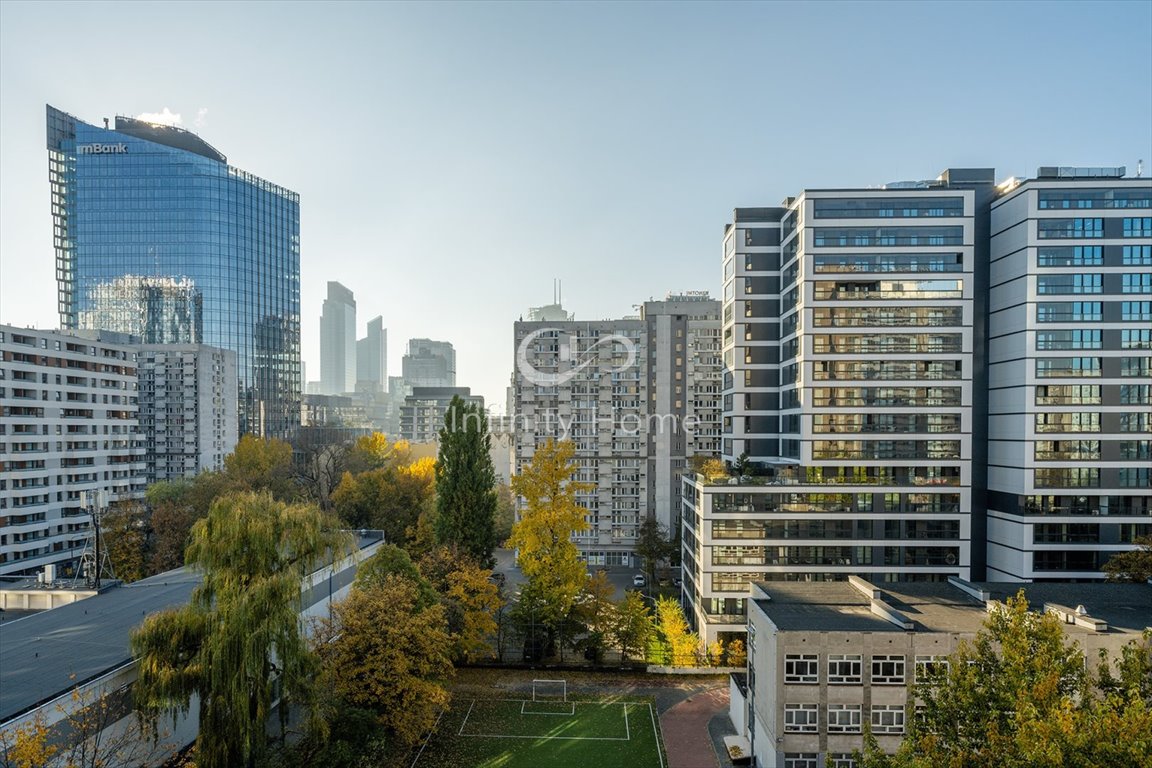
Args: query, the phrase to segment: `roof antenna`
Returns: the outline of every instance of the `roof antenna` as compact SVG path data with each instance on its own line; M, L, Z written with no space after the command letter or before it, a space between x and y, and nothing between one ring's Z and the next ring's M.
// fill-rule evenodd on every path
M1138 178L1142 177L1143 165L1143 159L1139 159L1137 164L1136 177Z

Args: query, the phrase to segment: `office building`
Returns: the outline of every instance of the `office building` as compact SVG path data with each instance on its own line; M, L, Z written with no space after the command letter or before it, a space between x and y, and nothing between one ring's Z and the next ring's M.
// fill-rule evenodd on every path
M200 342L237 354L240 432L287 438L298 424L300 391L300 286L299 195L230 165L225 156L190 131L117 116L114 128L91 125L49 106L47 110L47 143L59 291L58 300L61 326L73 329L96 323L152 341ZM135 310L123 306L134 294L145 306ZM184 331L200 322L200 338Z
M415 443L439 442L439 431L446 426L445 417L454 398L459 397L467 404L472 403L484 409L484 398L479 395L472 395L468 387L417 387L412 388L411 393L406 396L400 415L400 438ZM460 423L458 429L471 429L471 425Z
M356 391L377 394L385 393L388 381L387 370L387 331L383 326L383 318L378 316L368 322L366 336L357 341L356 352L357 371L356 376Z
M1051 168L1040 168L1035 179L1008 182L991 207L991 280L989 328L988 577L1007 580L1100 579L1102 565L1113 552L1131 548L1135 537L1152 533L1152 209L1152 180L1124 177L1124 168Z
M320 323L321 394L338 395L354 391L357 375L356 303L352 291L336 281L329 281L327 295L324 301Z
M232 351L195 344L153 345L132 345L138 354L139 418L145 449L147 482L193 477L201 472L223 470L225 457L233 451L238 440L238 430L236 354Z
M452 343L418 338L409 340L406 354L402 357L402 377L407 387L456 387L456 356Z
M866 725L882 751L895 752L911 724L916 704L911 688L927 673L944 666L962 641L971 640L983 627L989 613L1000 608L1021 585L1008 583L969 582L951 577L948 583L899 582L880 585L853 576L847 581L831 583L759 583L752 586L747 623L747 677L732 688L730 715L754 764L763 768L856 768L852 752L863 751ZM1078 643L1086 662L1096 663L1101 649L1117 660L1123 645L1138 639L1152 620L1152 586L1144 584L1029 584L1023 589L1031 607L1059 615L1067 641Z
M639 525L652 516L674 536L678 525L681 478L694 454L713 455L719 446L721 363L719 353L719 303L702 293L690 293L643 304L638 317L598 321L552 320L520 321L514 327L517 367L514 384L515 471L531 463L536 447L552 439L573 441L579 470L575 479L593 484L596 488L576 498L587 511L588 528L573 539L590 566L636 566L634 551ZM571 317L558 309L552 317Z
M82 492L103 491L111 503L142 498L146 485L146 462L138 418L138 352L131 345L81 337L69 333L0 326L0 575L33 575L48 565L55 565L60 576L70 576L90 530L89 510L82 505Z

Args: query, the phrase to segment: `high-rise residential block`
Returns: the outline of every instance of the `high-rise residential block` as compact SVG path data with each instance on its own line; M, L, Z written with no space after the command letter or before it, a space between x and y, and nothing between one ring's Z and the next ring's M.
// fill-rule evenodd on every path
M104 491L112 502L142 499L146 484L146 458L138 418L138 353L134 346L56 332L0 325L0 575L31 575L48 565L56 565L63 577L80 555L90 529L89 509L83 507L82 492Z
M719 303L702 293L670 295L665 301L643 303L640 317L598 321L552 320L519 321L515 325L517 371L514 377L513 412L516 472L531 463L536 447L549 439L569 439L575 446L578 480L594 484L594 490L578 496L577 501L588 510L588 528L573 539L590 565L633 566L638 527L646 518L653 517L673 536L678 528L681 481L692 455L713 455L719 449L720 408ZM558 310L553 317L571 317Z
M61 325L66 328L105 326L102 330L131 333L149 341L199 342L236 352L241 433L288 437L298 424L300 405L300 268L299 195L230 165L225 156L190 131L117 116L114 128L90 125L50 106L47 110L47 139ZM189 330L201 325L200 337Z
M456 353L451 343L422 338L409 339L406 355L402 357L402 377L407 387L456 387Z
M1016 580L1099 579L1101 566L1114 552L1131 548L1136 537L1152 533L1152 213L1152 180L1126 177L1122 168L1051 168L1040 168L1036 178L1007 184L991 207L991 279L989 333L988 578Z
M476 404L480 409L484 409L484 398L479 395L472 395L469 387L412 387L411 393L405 397L400 416L400 438L416 443L439 442L439 433L442 428L466 430L472 428L471 424L446 425L445 417L454 398L458 397L467 404Z
M327 285L327 297L323 303L320 325L321 394L336 395L354 391L357 375L356 303L353 292L338 282L329 281Z
M356 378L356 390L371 393L384 393L388 382L387 371L387 330L383 326L383 318L378 316L368 322L366 336L357 341L356 354L357 371Z

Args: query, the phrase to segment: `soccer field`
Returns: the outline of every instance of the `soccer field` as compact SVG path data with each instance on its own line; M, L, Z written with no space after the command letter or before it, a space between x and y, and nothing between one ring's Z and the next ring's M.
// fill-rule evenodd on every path
M555 701L464 699L456 702L440 719L436 728L415 758L411 768L630 768L666 768L655 709L650 703L619 700L585 701Z

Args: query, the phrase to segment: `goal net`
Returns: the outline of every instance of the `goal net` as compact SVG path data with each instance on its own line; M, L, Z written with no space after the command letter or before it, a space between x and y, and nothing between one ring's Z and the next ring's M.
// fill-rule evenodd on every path
M566 680L533 679L532 684L532 702L543 702L554 701L567 702L567 693Z

